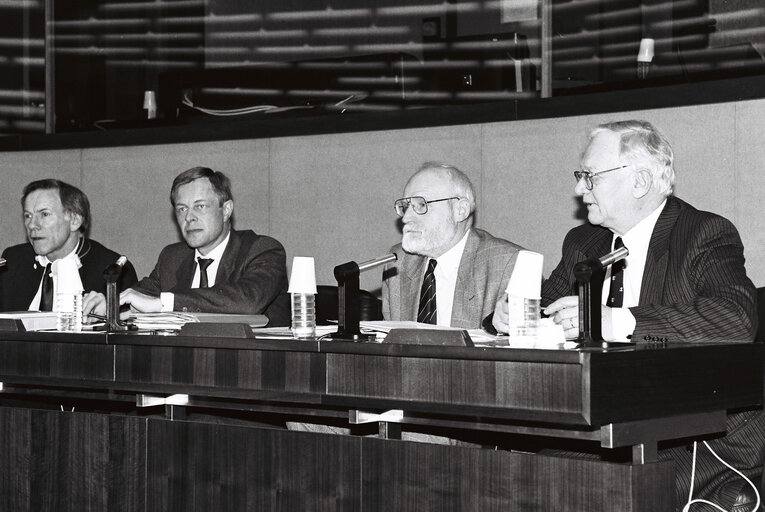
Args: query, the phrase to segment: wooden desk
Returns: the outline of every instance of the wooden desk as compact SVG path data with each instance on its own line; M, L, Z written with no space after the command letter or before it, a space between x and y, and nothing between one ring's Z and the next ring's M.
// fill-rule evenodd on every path
M446 347L308 341L132 335L33 333L3 333L0 337L0 379L6 397L31 401L38 397L66 405L65 410L37 410L28 402L0 408L0 509L7 510L440 510L594 510L671 511L673 498L673 464L655 461L658 440L711 434L725 429L725 410L762 404L764 346L757 344L725 344L631 347L623 349L573 351ZM393 409L402 411L392 422L402 428L447 427L456 432L488 432L581 439L609 448L632 446L633 463L617 464L487 449L426 444L389 439L296 432L185 414L199 407L222 412L245 411L315 419L359 419ZM396 433L389 421L382 421L381 430Z

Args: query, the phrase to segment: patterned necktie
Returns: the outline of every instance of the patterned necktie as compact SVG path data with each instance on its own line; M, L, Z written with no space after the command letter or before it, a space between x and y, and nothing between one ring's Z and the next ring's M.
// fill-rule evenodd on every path
M417 321L423 323L436 324L437 316L436 289L436 281L434 271L437 263L435 259L430 259L427 270L424 275L421 291Z
M214 260L212 259L198 258L199 269L200 271L199 288L209 288L208 280L207 269Z
M625 259L623 259L611 265L611 277L609 293L606 306L620 308L623 304L623 286ZM625 246L621 238L622 237L616 237L614 245L614 250L617 250Z
M42 283L40 305L39 307L40 311L52 311L53 301L53 282L51 274L51 263L48 263L44 270Z

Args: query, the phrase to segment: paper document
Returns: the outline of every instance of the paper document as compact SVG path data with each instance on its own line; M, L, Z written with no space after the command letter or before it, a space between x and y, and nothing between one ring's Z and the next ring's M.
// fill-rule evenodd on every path
M57 313L50 311L19 311L15 312L8 312L0 313L0 319L9 319L20 320L27 331L50 330L55 330L57 327Z

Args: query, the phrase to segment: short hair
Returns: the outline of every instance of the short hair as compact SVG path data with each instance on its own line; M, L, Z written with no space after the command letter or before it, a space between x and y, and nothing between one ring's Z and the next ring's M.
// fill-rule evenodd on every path
M206 167L193 167L183 172L176 177L172 184L170 198L171 203L174 207L178 188L183 185L190 183L198 179L207 178L211 184L215 193L218 197L220 207L225 202L233 199L230 181L222 172L216 171Z
M475 192L472 184L467 175L455 166L441 162L429 161L422 164L415 174L415 176L421 172L426 171L433 171L449 178L454 188L454 193L458 196L467 200L469 204L471 216L474 212L476 203L475 198Z
M589 143L599 133L606 131L614 132L620 136L620 155L626 158L633 165L647 169L651 172L653 185L664 195L668 196L672 194L675 180L675 173L673 165L673 151L670 144L661 132L648 122L639 120L628 120L601 124L590 132Z
M57 190L64 210L66 212L79 215L82 220L79 230L80 233L86 234L90 225L90 207L88 198L79 188L59 180L55 179L42 179L30 183L25 186L23 190L21 201L22 209L28 195L37 190Z

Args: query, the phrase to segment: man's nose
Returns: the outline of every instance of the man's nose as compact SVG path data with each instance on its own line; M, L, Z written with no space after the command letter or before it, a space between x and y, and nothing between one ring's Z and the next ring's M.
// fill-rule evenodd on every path
M574 191L576 196L583 196L589 191L586 186L584 178L580 178L576 183Z

